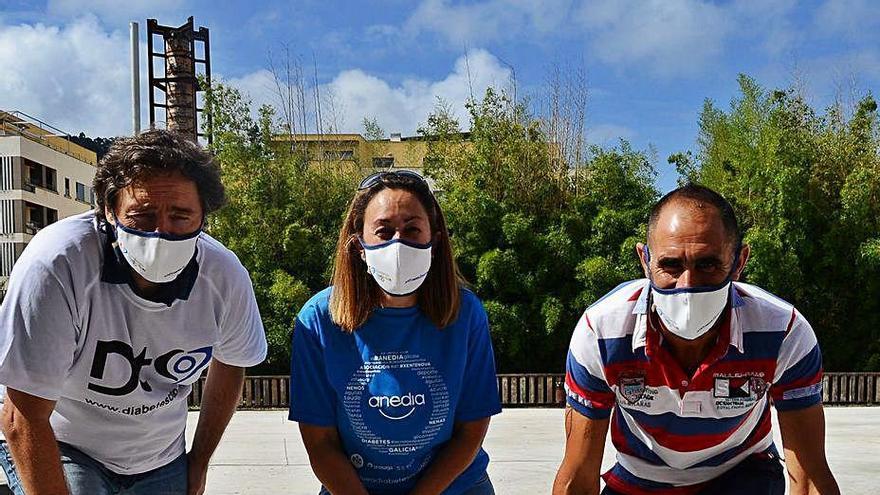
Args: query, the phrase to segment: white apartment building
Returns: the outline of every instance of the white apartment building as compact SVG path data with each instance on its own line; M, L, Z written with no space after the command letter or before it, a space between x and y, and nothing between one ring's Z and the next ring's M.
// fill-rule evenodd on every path
M62 218L85 212L94 207L94 195L92 185L95 174L97 158L95 153L71 142L67 134L21 112L0 110L0 301L4 293L10 271L26 245L40 229Z

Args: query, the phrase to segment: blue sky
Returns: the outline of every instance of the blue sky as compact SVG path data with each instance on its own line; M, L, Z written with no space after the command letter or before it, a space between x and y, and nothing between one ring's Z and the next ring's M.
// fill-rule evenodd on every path
M334 101L336 123L342 130L359 132L363 116L376 117L386 131L412 134L440 96L464 119L463 103L471 88L479 92L487 86L508 87L515 72L518 95L529 96L538 111L552 65L584 68L588 81L587 137L591 142L611 146L619 138L629 139L638 149L655 149L661 189L671 188L676 178L665 158L672 152L696 149L699 113L706 97L725 107L736 94L736 74L747 73L771 89L797 84L816 107L822 108L838 98L845 102L878 86L880 74L880 3L867 0L761 2L748 0L714 2L695 0L618 1L496 0L463 3L444 0L334 1L226 0L50 0L46 1L4 0L0 4L0 108L23 110L71 132L105 135L130 133L128 47L128 24L154 17L164 24L179 25L191 14L198 25L210 27L214 74L246 91L256 102L276 102L267 70L270 52L277 60L286 45L310 69L316 59L318 84Z

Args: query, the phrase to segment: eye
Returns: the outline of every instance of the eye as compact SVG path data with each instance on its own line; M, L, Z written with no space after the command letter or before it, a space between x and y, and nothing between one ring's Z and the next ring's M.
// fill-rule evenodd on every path
M716 261L710 260L705 261L701 261L697 263L696 268L699 270L709 272L713 271L719 268L720 264Z
M675 259L671 259L667 258L659 261L657 266L664 271L671 272L676 272L681 271L683 266L681 260Z
M389 228L382 228L375 231L375 235L380 238L384 240L391 239L394 235L394 230Z

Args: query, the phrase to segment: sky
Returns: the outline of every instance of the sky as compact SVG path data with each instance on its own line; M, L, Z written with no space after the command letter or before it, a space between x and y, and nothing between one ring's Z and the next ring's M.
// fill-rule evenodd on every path
M241 89L256 103L278 104L269 70L272 59L277 67L288 53L303 66L324 97L332 99L336 123L341 131L363 132L363 117L375 118L385 131L413 135L441 98L467 128L466 99L472 94L481 95L487 86L510 90L515 84L517 96L528 98L536 113L541 111L552 70L582 70L587 79L586 135L591 143L610 147L625 139L654 156L660 190L674 188L676 175L665 159L675 151L698 151L699 114L707 98L724 109L737 94L737 74L746 73L768 89L798 86L818 110L837 100L850 101L880 85L880 2L869 0L808 1L596 0L495 0L463 2L444 0L329 1L233 0L0 0L0 109L23 111L75 135L107 136L131 134L129 21L140 22L142 57L145 52L146 18L156 18L163 25L182 25L191 14L197 25L210 28L213 76ZM146 120L146 71L142 71L142 122Z

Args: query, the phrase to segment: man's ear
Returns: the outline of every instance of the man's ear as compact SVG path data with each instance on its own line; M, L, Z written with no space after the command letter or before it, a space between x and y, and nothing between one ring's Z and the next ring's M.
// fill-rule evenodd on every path
M748 259L750 255L750 246L747 244L743 244L740 250L738 258L738 263L731 277L732 280L737 281L739 280L744 269L747 263Z
M636 244L636 253L644 272L646 278L650 278L649 266L650 258L650 253L647 245L640 242Z

